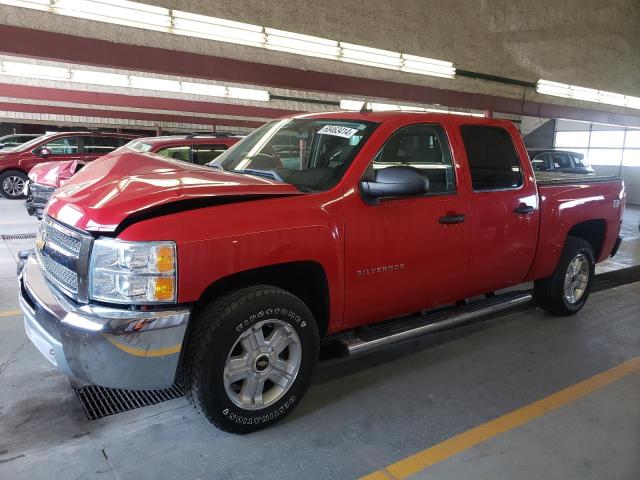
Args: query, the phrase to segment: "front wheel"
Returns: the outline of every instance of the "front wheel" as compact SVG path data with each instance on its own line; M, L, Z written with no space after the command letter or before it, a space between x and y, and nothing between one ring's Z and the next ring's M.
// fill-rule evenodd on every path
M26 182L28 179L27 175L22 172L15 170L10 170L0 174L0 195L9 199L17 199L24 198L24 190Z
M534 286L534 295L537 305L552 314L563 316L570 316L580 311L586 302L591 290L594 276L595 264L593 249L589 243L581 238L569 236L566 241L563 252L556 268L550 277L535 281Z
M296 406L308 388L317 364L319 343L317 326L311 312L301 300L288 292L272 286L257 286L239 290L207 305L198 316L187 346L184 373L184 381L188 399L201 414L220 429L235 433L247 433L270 425L280 420Z

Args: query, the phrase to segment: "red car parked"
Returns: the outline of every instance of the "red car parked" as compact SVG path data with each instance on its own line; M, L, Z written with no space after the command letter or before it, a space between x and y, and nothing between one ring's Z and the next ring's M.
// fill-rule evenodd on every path
M188 135L139 138L128 143L126 147L139 152L155 153L167 157L203 165L213 160L231 146L239 141L243 137L224 133L210 134L193 133ZM78 160L61 162L48 162L34 166L28 174L29 179L26 189L27 198L25 205L29 214L41 218L45 206L55 189L62 185L88 163Z
M49 161L63 161L68 160L89 162L123 145L137 136L134 135L100 132L62 132L43 135L9 150L5 150L0 153L0 196L11 199L23 198L25 186L29 172L35 165Z
M275 423L294 409L309 386L318 361L320 337L349 355L422 334L531 300L531 291L492 293L524 282L535 281L533 296L540 307L556 315L575 315L585 304L594 280L594 264L616 253L625 199L625 189L619 177L543 174L536 179L520 134L512 122L482 118L401 112L343 112L303 115L278 120L261 127L214 161L215 169L123 149L86 167L55 192L45 212L35 251L20 272L20 302L28 335L46 358L64 372L94 384L133 389L165 388L182 378L188 399L203 416L224 430L244 433Z

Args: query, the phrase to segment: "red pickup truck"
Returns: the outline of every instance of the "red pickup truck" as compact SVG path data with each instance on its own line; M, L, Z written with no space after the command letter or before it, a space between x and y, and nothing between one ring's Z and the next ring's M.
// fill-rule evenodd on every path
M29 338L52 363L68 374L101 386L153 390L181 381L192 404L210 421L226 431L248 432L278 421L298 404L310 382L318 360L321 337L353 353L443 327L531 299L529 291L493 295L497 290L534 280L537 305L556 315L572 315L580 310L589 296L596 263L616 253L624 204L624 186L618 178L553 174L536 180L519 132L511 122L479 118L400 112L307 114L274 121L255 131L206 167L124 149L90 164L54 193L46 211L34 252L20 272L20 301ZM482 294L488 299L462 303Z

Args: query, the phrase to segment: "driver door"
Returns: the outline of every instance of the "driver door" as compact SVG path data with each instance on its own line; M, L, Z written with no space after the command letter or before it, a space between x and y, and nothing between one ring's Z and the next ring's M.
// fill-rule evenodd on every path
M375 158L367 173L372 176L378 170L396 165L413 167L429 180L429 189L425 195L382 199L375 205L368 203L359 195L351 195L346 203L345 214L345 289L346 304L343 327L348 328L407 314L456 300L464 296L461 286L467 273L469 232L468 225L469 206L467 195L458 191L458 168L455 164L444 129L437 124L418 124L402 128L395 132ZM455 219L456 223L447 223L447 219Z

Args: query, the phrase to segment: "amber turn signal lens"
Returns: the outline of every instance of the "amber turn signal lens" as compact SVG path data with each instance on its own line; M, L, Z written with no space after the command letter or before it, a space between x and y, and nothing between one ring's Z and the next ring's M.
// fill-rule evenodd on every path
M157 249L156 260L156 266L158 272L169 272L173 270L174 266L174 251L172 247L166 246L162 246Z
M172 301L174 298L174 282L173 278L167 277L161 277L157 278L155 286L155 301Z

